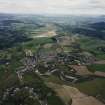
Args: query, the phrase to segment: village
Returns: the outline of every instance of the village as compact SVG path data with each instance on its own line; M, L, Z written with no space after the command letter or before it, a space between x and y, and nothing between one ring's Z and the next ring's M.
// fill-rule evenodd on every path
M23 60L22 58L22 62L24 66L19 68L20 69L16 72L21 82L22 78L22 74L23 76L25 72L29 71L33 71L39 75L40 76L47 76L54 75L58 77L59 77L60 80L72 83L80 82L81 81L91 80L98 76L99 77L105 77L104 75L101 75L101 73L98 73L96 74L89 71L86 66L90 64L95 64L93 63L97 62L95 58L93 56L86 53L68 52L64 52L62 48L58 46L51 44L45 44L47 45L40 46L39 50L35 53L34 53L30 50L29 49L25 50L25 56ZM63 36L64 41L66 40L64 39L71 40L68 37L64 38ZM67 41L66 45L67 44L70 44L69 41ZM63 42L64 44L61 45L65 45L65 43ZM48 49L49 47L50 49L50 50ZM62 39L61 37L60 40ZM74 43L74 40L73 41ZM57 42L58 44L58 41Z
M34 53L31 49L25 49L24 52L24 56L21 60L20 62L21 62L23 66L17 68L16 72L18 79L21 84L24 84L24 78L27 74L27 76L35 74L36 75L43 79L44 79L48 78L52 76L56 77L65 84L72 84L80 83L86 81L91 81L98 77L99 78L103 78L105 77L104 73L97 72L93 73L92 72L88 70L87 65L88 65L100 62L98 61L91 55L86 52L80 53L82 52L71 52L63 50L64 46L69 46L74 42L73 38L72 40L67 36L68 37L62 36L64 37L57 38L57 39L56 43L51 43L40 46L38 50ZM6 100L9 94L11 97L16 95L18 92L22 92L24 90L25 93L29 94L30 97L35 99L38 102L37 105L46 105L48 104L45 97L43 100L43 95L40 96L39 94L41 90L37 90L39 89L37 87L35 91L35 89L29 86L24 86L20 87L15 87L9 88L6 90L5 91L2 100ZM53 93L49 91L48 90L47 96L51 96ZM64 41L67 40L69 41Z

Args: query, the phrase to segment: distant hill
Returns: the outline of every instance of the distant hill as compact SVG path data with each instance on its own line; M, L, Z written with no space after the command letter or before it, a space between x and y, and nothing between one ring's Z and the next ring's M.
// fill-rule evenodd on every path
M97 22L99 23L94 23L89 26L97 30L105 30L105 22Z
M77 33L81 35L81 34L84 35L88 36L95 37L102 39L105 39L105 22L99 22L97 23L93 23L88 25L84 27L76 27L72 29L73 34L74 33Z
M105 18L104 14L103 16L49 16L33 15L29 15L7 14L0 14L0 49L5 48L12 46L17 43L25 41L29 39L30 38L26 37L32 35L29 33L34 32L34 30L39 28L44 27L49 24L53 24L52 28L53 27L56 27L58 35L64 35L64 33L68 32L68 34L72 33L76 34L75 33L93 37L96 37L101 39L105 39ZM34 33L35 35L37 34L35 33Z

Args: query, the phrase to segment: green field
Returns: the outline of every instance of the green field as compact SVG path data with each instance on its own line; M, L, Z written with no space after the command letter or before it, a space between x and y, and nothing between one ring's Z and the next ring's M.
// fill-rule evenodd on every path
M105 64L94 64L87 66L89 68L87 69L93 72L98 71L105 72Z
M66 105L62 102L64 101L60 101L62 100L57 96L52 95L52 96L47 97L48 105Z
M102 98L100 99L105 99L105 79L98 79L100 78L96 79L95 80L86 82L75 84L75 88L76 87L82 92L91 96L97 97L95 96L98 96Z
M22 44L23 49L29 49L33 51L37 51L37 50L40 46L41 45L48 44L49 43L53 43L53 40L50 38L36 38L28 42Z
M77 42L80 46L81 50L86 51L91 53L98 59L105 59L105 52L98 50L97 48L102 46L105 47L105 41L100 39L89 37L84 36L80 36L78 42Z

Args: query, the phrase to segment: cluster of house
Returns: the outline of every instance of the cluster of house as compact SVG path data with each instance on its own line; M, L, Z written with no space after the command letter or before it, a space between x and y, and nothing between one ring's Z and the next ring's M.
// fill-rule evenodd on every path
M39 54L33 54L31 50L27 50L26 53L26 55L23 61L25 68L20 69L22 70L17 71L18 76L20 79L21 80L22 80L22 76L24 73L25 72L28 70L33 70L40 75L48 75L46 76L52 75L57 72L59 72L59 76L61 80L69 80L69 81L74 83L74 82L78 81L79 77L78 79L78 76L76 76L75 71L74 69L70 69L69 72L71 73L67 74L66 75L63 71L65 70L61 70L56 67L58 66L54 66L58 63L63 65L67 64L68 65L73 64L80 65L84 65L88 63L89 62L91 62L87 60L91 59L83 56L83 55L75 53L62 53L56 54L58 53L50 51L48 52L43 52L41 51L37 53ZM39 64L40 60L43 65L43 71L41 72ZM45 71L44 73L44 69L46 69ZM71 74L74 73L74 75ZM55 65L54 63L55 61Z
M74 38L73 38L69 36L56 36L52 38L56 42L52 44L48 44L46 45L40 46L39 50L38 50L35 55L31 50L25 50L25 57L23 61L23 63L25 67L25 69L21 69L18 73L17 71L19 77L20 77L21 80L21 75L19 74L21 74L28 70L35 70L35 72L39 73L41 75L51 75L56 72L61 72L59 73L60 75L61 80L62 78L64 79L68 79L74 82L78 80L79 79L74 76L65 74L58 69L53 67L54 64L50 65L50 68L49 65L47 65L48 63L53 62L61 64L66 64L71 65L69 64L83 65L87 65L89 63L93 62L94 59L90 56L78 53L64 52L63 53L61 45L62 46L69 45L75 41ZM46 68L48 67L48 70L45 74L40 73L40 71L38 69L38 64L41 62L43 62L43 64ZM57 49L60 49L58 52ZM55 47L54 48L54 49L51 48Z

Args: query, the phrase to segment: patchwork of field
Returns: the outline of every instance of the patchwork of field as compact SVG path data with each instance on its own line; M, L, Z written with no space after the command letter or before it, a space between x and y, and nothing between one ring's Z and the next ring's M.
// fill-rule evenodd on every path
M100 49L105 47L105 41L100 39L86 36L79 36L79 39L77 43L78 43L83 51L85 51L89 52L95 56L98 60L105 60L105 54L104 50Z
M42 98L43 104L40 105L105 105L105 40L103 40L104 37L99 36L94 37L94 33L93 32L93 36L89 35L82 34L81 32L73 33L74 25L68 25L70 21L66 23L62 23L57 22L60 18L56 21L52 22L50 19L48 22L44 21L41 21L37 22L37 19L33 18L28 20L29 19L22 19L22 21L20 17L20 21L12 20L3 20L5 21L0 20L0 81L0 103L2 98L7 94L7 100L10 93L12 97L11 91L15 94L14 91L18 87L20 90L20 93L27 95L23 90L22 93L21 89L30 88L31 86L34 94L35 92L38 98L35 104L38 104ZM82 29L87 29L86 33L90 30L91 31L95 31L92 27L87 26L82 25ZM96 29L100 36L105 30L97 30L98 26ZM29 101L26 105L32 105ZM10 102L14 99L11 97ZM10 88L14 87L15 88L11 90ZM19 99L22 95L19 94ZM20 103L19 103L18 105L24 105ZM14 105L16 104L7 104L10 105ZM6 103L1 105L7 105ZM10 90L8 94L6 93ZM16 96L16 101L18 98ZM96 35L97 34L95 30ZM47 104L46 102L47 99ZM42 19L43 20L43 16Z

